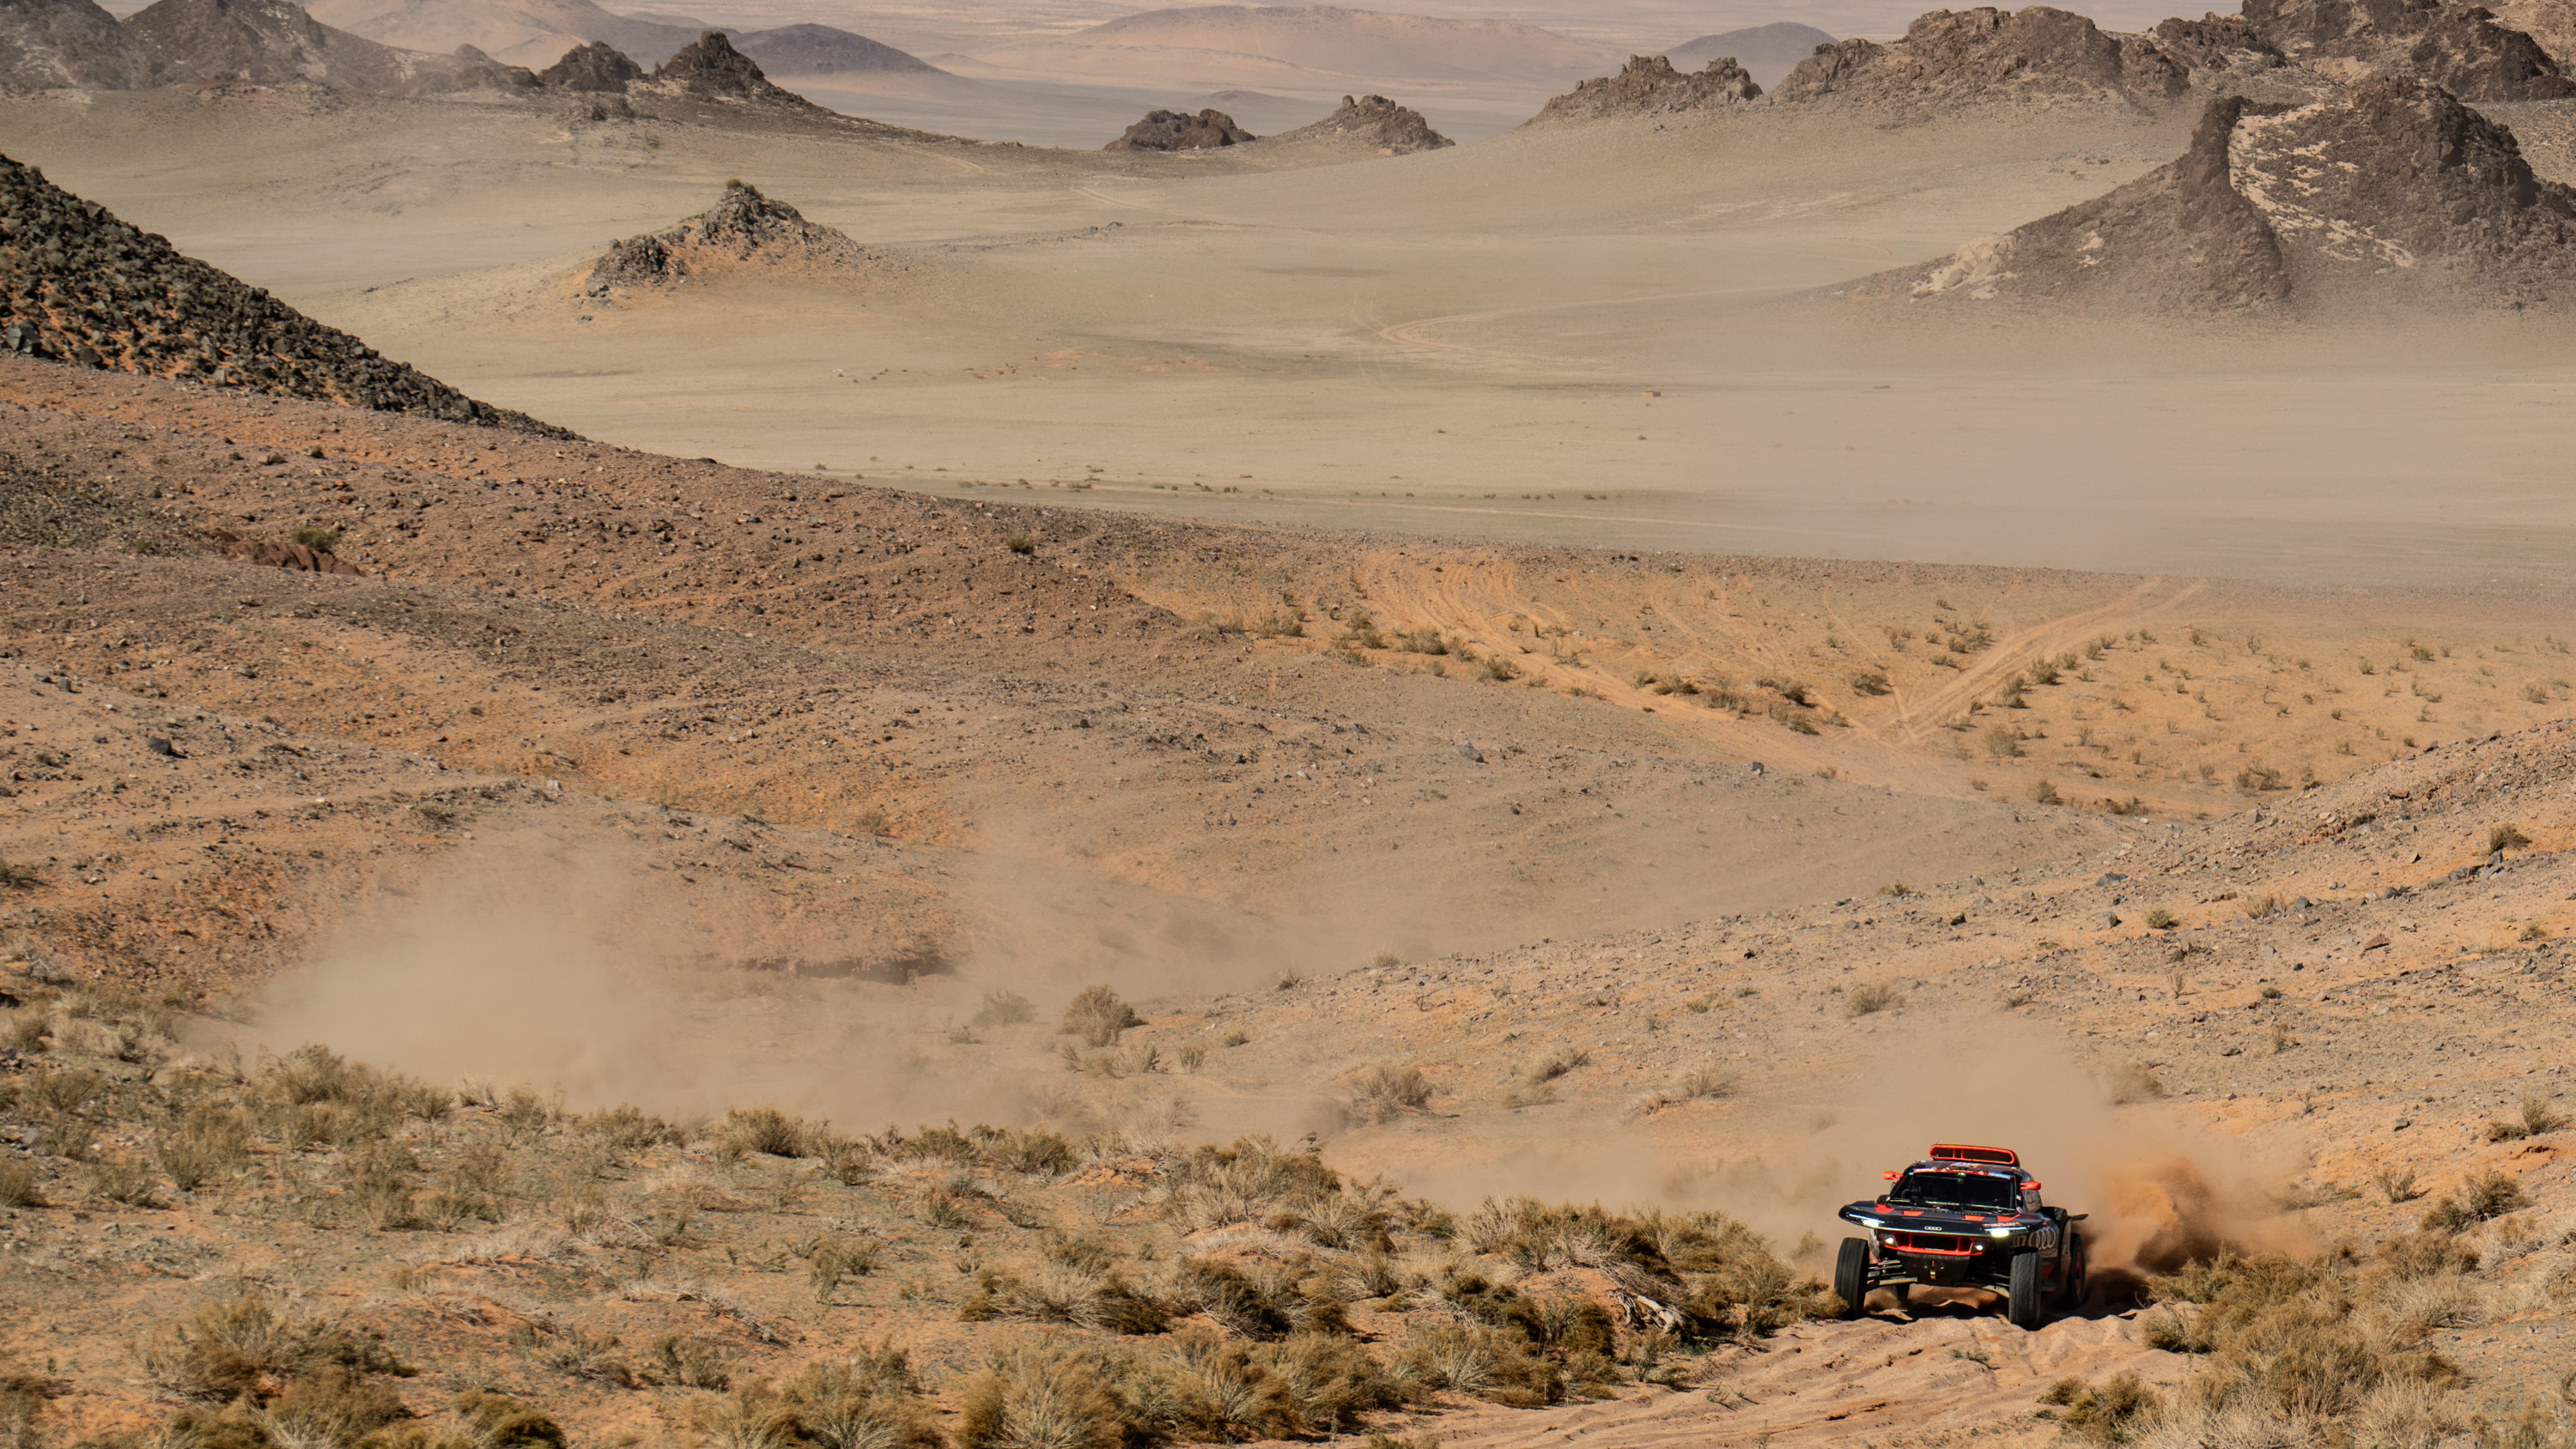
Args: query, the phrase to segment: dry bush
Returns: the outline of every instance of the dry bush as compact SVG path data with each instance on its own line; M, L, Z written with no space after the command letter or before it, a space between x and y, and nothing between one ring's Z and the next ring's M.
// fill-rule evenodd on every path
M984 1028L1022 1024L1036 1020L1038 1014L1035 1005L1025 997L1009 991L987 992L969 1022L974 1026Z
M1351 1080L1352 1097L1347 1109L1356 1119L1372 1121L1383 1121L1406 1112L1425 1109L1433 1094L1433 1086L1419 1067L1409 1064L1399 1066L1381 1063L1366 1068Z
M1399 1362L1399 1373L1424 1385L1515 1407L1536 1407L1562 1402L1565 1390L1562 1374L1553 1363L1534 1352L1523 1335L1476 1324L1443 1322L1410 1337Z
M1895 983L1884 981L1865 982L1851 989L1844 1003L1845 1016L1855 1019L1888 1010L1896 1005L1901 994Z
M675 1333L660 1336L654 1344L648 1376L650 1381L686 1387L723 1390L731 1387L732 1365L720 1344Z
M2489 1121L2485 1132L2489 1141L2519 1140L2553 1132L2566 1125L2568 1119L2552 1107L2552 1094L2536 1089L2524 1092L2516 1118Z
M33 1164L18 1162L0 1162L0 1207L36 1207L45 1205L41 1187L41 1178Z
M1083 988L1064 1008L1058 1030L1059 1034L1074 1036L1094 1049L1113 1045L1125 1029L1143 1024L1130 1005L1104 984Z
M2140 1419L2158 1407L2159 1399L2134 1373L2121 1373L2097 1388L2073 1377L2057 1379L2037 1401L2061 1410L2055 1415L2065 1435L2099 1444L2114 1445L2130 1443Z
M2530 1201L2518 1180L2500 1170L2493 1170L2468 1180L2456 1193L2444 1195L2424 1217L2421 1224L2426 1230L2453 1233L2528 1206Z
M565 1449L566 1435L558 1423L544 1411L506 1394L478 1389L465 1392L451 1402L457 1418L466 1430L466 1441L477 1449Z
M2490 855L2528 846L2531 842L2530 838L2515 825L2509 823L2491 827L2486 838L2486 850Z
M404 1371L371 1342L330 1325L290 1318L266 1297L248 1293L204 1305L186 1324L168 1326L139 1344L137 1354L153 1383L184 1398L222 1402L248 1397L263 1401L281 1392L296 1374L329 1366L362 1371Z
M2403 1204L2419 1195L2416 1185L2416 1175L2413 1171L2394 1164L2381 1166L2374 1174L2373 1181L2390 1205Z
M1587 1050L1570 1047L1558 1047L1533 1062L1525 1072L1525 1079L1534 1084L1551 1082L1589 1063L1590 1056Z
M1120 1449L1127 1437L1128 1423L1106 1385L1120 1382L1114 1368L1082 1349L1057 1340L1041 1339L995 1351L984 1372L968 1384L962 1399L956 1433L960 1449Z
M686 1129L632 1106L623 1104L591 1114L581 1121L581 1130L610 1147L627 1150L642 1150L660 1146L683 1146L691 1135Z
M755 1153L788 1158L799 1158L809 1155L818 1126L769 1107L729 1110L718 1136L719 1144L737 1149L738 1153Z

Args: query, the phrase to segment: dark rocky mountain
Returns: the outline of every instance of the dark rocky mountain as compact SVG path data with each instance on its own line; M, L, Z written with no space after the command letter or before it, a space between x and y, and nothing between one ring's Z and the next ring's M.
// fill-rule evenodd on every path
M417 95L476 89L528 90L536 86L535 76L523 68L501 65L468 47L451 56L400 50L319 23L290 0L160 0L124 21L152 58L152 82L239 81L272 85L299 81L388 95Z
M1550 99L1530 124L1566 123L1641 115L1658 115L1705 110L1721 110L1759 99L1763 90L1733 57L1721 56L1709 60L1704 70L1680 72L1666 56L1633 56L1619 75L1585 80L1573 91Z
M2492 13L2477 6L2429 0L2244 0L2241 18L2290 62L2333 75L2354 71L2421 78L2471 102L2556 100L2576 96L2576 85L2533 37L2497 23Z
M1231 115L1209 107L1194 116L1166 110L1154 110L1102 149L1109 151L1176 151L1222 148L1253 141L1257 137L1237 125Z
M1701 68L1720 56L1732 58L1767 87L1821 46L1834 44L1836 36L1812 26L1795 22L1776 22L1703 36L1662 52L1679 70L1688 71Z
M539 83L548 89L588 93L623 94L632 83L645 77L645 70L629 57L605 42L591 42L568 51L557 63L538 75Z
M1264 144L1323 143L1375 150L1377 154L1398 155L1453 146L1457 143L1431 129L1426 119L1418 112L1402 106L1379 94L1358 98L1345 95L1341 107L1323 120L1270 137Z
M382 358L357 339L314 321L220 270L178 253L161 237L139 231L101 207L51 185L37 169L0 157L0 349L94 367L174 378L561 437L573 435L525 416L480 403L405 365Z
M1776 101L1792 104L1833 100L1914 111L1992 104L2106 104L2155 109L2183 95L2189 83L2187 70L2150 37L2107 34L2086 17L2044 5L2009 12L1982 6L1962 11L1935 11L1915 19L1904 38L1889 45L1854 38L1823 47L1797 66L1774 92Z
M807 110L820 110L802 98L771 83L757 63L737 50L723 31L710 29L658 67L648 79L630 85L630 90L704 101L754 102Z
M749 271L846 273L876 258L842 231L806 220L793 207L766 197L756 187L734 179L714 207L667 230L614 242L594 265L584 286L588 296L607 300L638 289L663 289Z
M872 75L946 75L944 71L905 52L857 34L816 24L800 24L733 35L734 46L769 75L807 76Z
M1885 273L1840 290L1842 296L1940 307L2063 308L2142 318L2280 313L2326 318L2412 306L2454 311L2576 308L2576 190L2536 177L2511 133L2435 85L2405 77L2374 77L2336 101L2290 107L2231 97L2210 103L2182 158L2102 196L1924 266Z
M147 48L93 0L0 0L0 86L18 89L80 88L116 90L144 88L151 83L151 58Z

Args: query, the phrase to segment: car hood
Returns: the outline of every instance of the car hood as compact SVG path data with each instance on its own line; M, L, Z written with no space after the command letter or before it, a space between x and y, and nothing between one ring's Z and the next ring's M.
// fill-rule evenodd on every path
M1936 1208L1907 1208L1876 1201L1864 1201L1847 1204L1838 1214L1843 1220L1897 1230L1984 1236L1993 1228L2008 1226L2025 1229L2036 1227L2044 1220L2035 1214L1970 1213Z

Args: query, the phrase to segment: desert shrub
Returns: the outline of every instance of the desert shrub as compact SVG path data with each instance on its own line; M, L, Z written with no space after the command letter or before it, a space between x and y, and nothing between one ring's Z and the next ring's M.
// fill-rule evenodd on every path
M1038 541L1035 536L1025 533L1013 533L1006 541L1007 549L1016 554L1027 555L1035 553Z
M1844 1011L1847 1017L1858 1018L1874 1014L1892 1008L1900 998L1899 989L1890 981L1865 982L1851 989L1845 998Z
M2425 1331L2421 1315L2413 1323L2389 1310L2400 1289L2420 1297L2428 1277L2389 1266L2364 1276L2343 1260L2331 1257L2304 1261L2271 1252L2247 1257L2228 1253L2150 1282L2150 1293L2160 1305L2145 1333L2152 1346L2208 1356L2208 1371L2191 1378L2191 1400L2204 1410L2245 1410L2282 1418L2326 1419L2351 1412L2369 1392L2389 1383L2438 1386L2458 1380L2457 1369L2419 1346ZM2181 1314L2172 1305L2192 1305L2193 1311Z
M2001 726L1994 726L1986 730L1981 737L1985 750L1991 755L2003 758L2015 758L2023 755L2022 741L2016 733Z
M2417 1196L2416 1174L2411 1170L2392 1164L2383 1166L2374 1173L2373 1180L2387 1202L2393 1205L2405 1203Z
M623 1341L613 1334L596 1334L574 1325L540 1342L535 1356L543 1365L567 1376L622 1387L634 1387L639 1382L633 1370L615 1354Z
M591 1114L582 1120L580 1129L610 1147L637 1150L666 1145L675 1146L685 1145L688 1135L684 1129L657 1116L644 1113L635 1106L622 1104Z
M1526 1079L1533 1083L1543 1083L1555 1080L1590 1063L1590 1055L1587 1050L1561 1045L1532 1062L1525 1072Z
M1847 683L1855 692L1870 696L1884 696L1893 690L1887 675L1882 671L1868 670L1853 673L1847 677Z
M818 1240L809 1256L809 1280L820 1300L827 1301L844 1280L854 1277L862 1277L875 1271L881 1260L876 1244L865 1237Z
M968 1384L960 1404L957 1438L960 1449L1119 1449L1128 1436L1129 1420L1107 1386L1127 1377L1078 1347L1044 1339L997 1350L984 1371Z
M2556 1131L2567 1124L2567 1117L2553 1108L2551 1093L2533 1090L2524 1092L2516 1118L2489 1121L2486 1131L2489 1141L2519 1140Z
M1481 673L1490 680L1505 682L1518 678L1522 672L1516 664L1500 655L1493 655L1484 659L1479 666Z
M558 1423L541 1410L506 1394L477 1389L457 1396L452 1405L459 1419L470 1429L471 1441L480 1449L565 1449L566 1435Z
M152 1179L136 1166L125 1161L106 1161L91 1164L84 1174L89 1192L100 1199L125 1206L150 1207L155 1205L155 1185Z
M2248 919L2263 919L2272 915L2279 909L2280 903L2276 895L2267 894L2245 900L2240 909Z
M2114 1445L2129 1443L2140 1421L2158 1408L2158 1397L2133 1373L2121 1373L2097 1388L2071 1377L2057 1380L2037 1401L2061 1409L2057 1417L2064 1434L2099 1444Z
M2241 791L2252 793L2279 791L2287 788L2282 772L2272 767L2257 764L2248 766L2235 776L2236 787Z
M209 1181L238 1171L250 1161L250 1125L239 1112L210 1103L199 1103L189 1109L179 1124L155 1135L154 1161L181 1191L193 1191Z
M270 1404L264 1425L272 1441L280 1446L324 1444L335 1446L355 1445L375 1432L411 1415L401 1400L390 1388L336 1365L326 1365L289 1381Z
M2489 830L2486 841L2487 853L2494 854L2531 845L2530 838L2516 826L2510 823L2494 826Z
M744 1151L789 1158L800 1158L808 1155L815 1126L769 1106L746 1109L730 1109L718 1135L720 1140Z
M1400 652L1439 656L1452 653L1451 645L1433 628L1426 627L1402 632L1395 636L1394 648Z
M35 1207L44 1205L40 1175L32 1164L17 1162L0 1162L0 1207Z
M1387 639L1381 634L1371 617L1366 612L1354 612L1344 620L1344 632L1334 641L1336 646L1348 649L1364 648L1383 649L1389 647Z
M1060 1019L1058 1034L1073 1035L1092 1048L1105 1048L1115 1043L1123 1030L1143 1024L1130 1006L1105 984L1083 988L1065 1007Z
M2465 1182L2457 1192L2443 1196L2425 1216L2421 1225L2428 1230L2453 1233L2528 1206L2530 1201L2518 1180L2501 1171L2492 1170Z
M204 1304L186 1323L166 1327L138 1344L138 1356L152 1382L180 1397L219 1402L248 1397L265 1402L298 1374L331 1366L358 1371L407 1372L370 1342L330 1325L287 1317L266 1297L248 1293Z
M1559 1367L1533 1350L1526 1335L1482 1325L1448 1321L1411 1336L1399 1360L1399 1371L1425 1385L1515 1407L1538 1407L1562 1402L1566 1390Z
M1433 1094L1431 1082L1417 1066L1379 1063L1364 1070L1351 1081L1353 1095L1348 1108L1354 1115L1367 1120L1382 1120L1409 1111L1417 1111L1426 1107Z
M22 1089L22 1099L31 1106L55 1113L68 1113L83 1110L108 1092L108 1080L97 1073L81 1069L60 1069L41 1073L32 1077Z
M986 1163L998 1169L1036 1175L1062 1175L1077 1166L1078 1155L1072 1144L1058 1134L1042 1131L999 1131L982 1145L982 1157Z
M327 527L307 525L296 528L289 535L291 541L318 552L328 553L335 547L341 536L339 530Z
M977 1027L991 1027L1021 1024L1034 1021L1038 1014L1035 1005L1025 997L1010 991L987 992L970 1022Z
M653 1346L650 1377L659 1382L692 1388L727 1389L731 1382L731 1365L721 1346L708 1341L674 1333L660 1336Z
M2146 924L2153 930L2171 930L2180 923L2169 909L2158 907L2148 911L2145 918Z
M1205 1257L1183 1259L1174 1278L1173 1298L1230 1330L1252 1338L1283 1338L1295 1326L1290 1311L1304 1303L1292 1280L1273 1268L1249 1272L1236 1263Z

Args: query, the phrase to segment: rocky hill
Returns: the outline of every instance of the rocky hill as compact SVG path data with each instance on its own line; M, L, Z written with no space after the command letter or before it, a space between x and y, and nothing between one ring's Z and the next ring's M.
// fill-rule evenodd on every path
M1529 124L1567 123L1637 115L1658 115L1733 107L1758 99L1763 90L1731 55L1710 59L1702 71L1680 72L1666 56L1633 56L1619 75L1583 81L1574 91L1552 98Z
M733 35L734 46L769 74L796 76L889 75L938 76L947 73L906 52L851 32L814 24L799 24Z
M631 91L689 100L759 104L808 111L820 111L802 98L770 82L759 65L735 48L724 31L710 29L657 68L651 76L628 87Z
M1253 141L1256 137L1236 124L1231 115L1209 107L1194 116L1166 110L1155 110L1102 148L1108 151L1179 151L1228 147Z
M114 90L135 89L150 85L151 57L142 43L92 0L15 0L0 9L0 87L19 89L87 88Z
M1799 64L1773 93L1780 103L1834 101L1905 110L1938 110L1982 104L2105 104L2138 108L2157 108L2185 93L2188 72L2149 37L2108 34L2084 16L2046 6L2029 6L2015 12L1982 6L1962 11L1935 11L1917 18L1902 39L1888 45L1856 37L1824 47Z
M2472 102L2556 100L2576 96L2576 86L2533 37L2499 24L2485 8L2436 0L2244 0L2242 18L2291 62L2346 80L2365 74L2407 76L2428 81Z
M539 83L548 89L590 93L624 93L633 82L645 78L647 73L634 60L605 42L592 42L574 48L538 76Z
M168 243L49 183L37 169L0 157L0 349L94 367L203 381L223 386L570 438L570 433L473 400L405 365L384 359L356 339L314 321L225 273L178 253Z
M808 221L792 207L764 196L756 187L735 179L714 207L667 230L618 241L595 263L585 285L586 295L605 299L640 289L661 289L752 269L776 274L792 268L842 274L872 259L866 250L840 230Z
M2153 317L2174 313L2224 316L2286 311L2321 317L2415 305L2445 310L2560 310L2576 304L2576 191L2535 177L2511 133L2427 82L2386 76L2362 82L2338 101L2291 108L2228 97L2209 106L2180 159L2107 194L1930 264L1891 272L1842 290L1846 296L1948 307L2015 304Z
M613 12L589 0L315 0L307 7L316 20L388 45L443 54L469 44L506 62L542 69L558 61L568 50L587 43L607 43L647 65L659 63L696 38L702 27L668 24Z
M501 65L471 48L447 56L392 48L318 22L290 0L159 0L124 23L151 56L153 84L227 80L272 85L300 81L380 94L415 95L478 89L525 90L535 87L534 75L522 68Z
M1785 21L1709 34L1667 49L1663 53L1677 68L1687 71L1700 68L1720 56L1733 58L1766 87L1774 84L1819 47L1834 44L1836 36L1810 25Z
M1337 111L1320 121L1269 138L1264 145L1319 144L1368 149L1382 155L1399 155L1454 146L1455 142L1433 130L1422 115L1379 94L1358 98L1346 96Z

